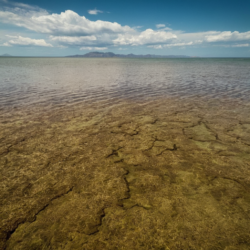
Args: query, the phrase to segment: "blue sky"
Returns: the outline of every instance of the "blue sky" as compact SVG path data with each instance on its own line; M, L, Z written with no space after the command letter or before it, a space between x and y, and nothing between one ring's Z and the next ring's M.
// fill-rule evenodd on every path
M219 0L215 1L199 0L156 0L152 1L130 0L124 1L112 0L100 1L94 0L90 1L38 0L34 1L28 0L18 1L0 0L0 54L7 53L18 56L62 56L76 54L84 54L91 51L111 51L115 53L126 54L130 53L139 54L180 55L215 57L250 57L250 0Z

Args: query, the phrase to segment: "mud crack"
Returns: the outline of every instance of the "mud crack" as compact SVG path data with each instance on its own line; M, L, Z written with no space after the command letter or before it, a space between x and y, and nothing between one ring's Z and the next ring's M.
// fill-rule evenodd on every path
M158 154L155 155L157 156L161 155L164 153L162 152L169 151L176 151L177 149L177 147L175 143L173 146L173 149L169 149L167 148L162 151Z
M134 207L138 207L142 208L146 210L150 209L137 203L133 204L133 205L126 208L124 206L124 201L130 199L131 197L131 191L129 183L127 179L127 177L130 173L130 171L126 169L123 169L126 171L124 175L123 176L124 181L127 189L126 193L126 197L122 199L121 198L118 202L118 206L124 207L123 208L124 210L128 210L134 208Z
M34 214L33 219L33 220L29 221L32 223L36 221L37 219L38 214L43 211L50 205L52 201L57 199L69 193L73 190L74 187L71 187L69 190L62 194L60 194L54 197L48 202L40 209ZM8 232L7 231L7 236L6 241L8 241L12 235L12 234L16 233L15 232L18 228L18 227L28 221L27 220L27 219L22 221L18 223L17 223L14 229Z
M127 189L127 197L122 200L127 199L129 199L131 197L130 190L131 192L130 188L128 180L127 182L127 177L126 176L130 173L129 170L126 170L126 172L123 177L124 177L124 179Z
M118 156L118 151L122 148L124 147L118 147L118 149L112 149L112 152L105 157L108 158L112 156Z
M173 144L173 148L167 147L165 146L167 145L156 146L155 143L158 142L165 142L165 140L158 139L156 136L154 139L153 137L152 145L148 148L142 151L145 152L146 152L153 149L155 147L159 148L163 148L163 150L158 154L156 154L156 156L161 155L163 152L168 151L176 151L177 149L177 148L176 144Z
M100 219L99 223L95 225L97 227L96 231L95 231L91 233L87 234L87 235L91 236L89 235L94 235L100 232L100 227L102 226L104 217L106 216L105 209L106 208L102 208L101 210Z
M130 171L126 169L123 170L125 170L125 174L123 176L124 181L126 186L126 190L127 188L125 195L126 193L126 197L122 199L119 199L118 201L118 205L122 207L124 207L124 200L127 200L131 198L130 189L129 183L126 176L130 173Z

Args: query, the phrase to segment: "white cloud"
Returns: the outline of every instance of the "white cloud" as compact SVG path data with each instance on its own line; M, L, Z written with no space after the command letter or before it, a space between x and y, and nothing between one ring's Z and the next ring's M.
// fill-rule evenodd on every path
M151 45L146 47L157 49L162 49L163 48L162 45Z
M213 46L217 46L229 48L230 46L230 48L233 47L249 47L250 45L250 44L246 43L244 44L217 44Z
M170 32L160 31L155 31L151 29L148 29L138 34L119 34L117 39L115 39L113 40L114 44L121 45L133 45L131 46L142 45L151 44L164 43L176 38L178 37L174 34Z
M0 11L0 22L5 23L13 24L17 26L24 27L28 29L41 33L45 33L54 35L75 36L86 36L94 34L107 33L111 34L131 32L134 30L128 26L123 26L115 22L102 21L100 20L95 21L91 21L84 17L85 16L80 16L76 13L74 11L68 10L59 14L49 14L42 12L24 11L24 13L19 11L16 13L15 11L11 11Z
M187 43L175 43L160 45L151 45L146 47L148 47L156 49L161 49L165 48L176 47L187 46L194 45L194 42L189 42Z
M88 13L92 15L97 15L99 13L103 13L103 11L95 9L91 10L89 10Z
M186 42L181 43L167 44L164 45L164 47L170 47L183 46L187 46L194 45L194 42L190 41L192 42L184 43Z
M135 26L131 28L135 29L139 29L143 27L144 26Z
M166 28L159 29L162 30L167 31L171 31L172 29L168 27L164 27Z
M2 9L7 10L11 10L9 11L17 13L24 12L22 13L27 12L33 11L33 13L35 12L39 12L48 13L47 11L37 6L33 5L23 4L25 3L14 2L6 0L0 0L0 4L2 1L3 5Z
M44 39L32 39L28 37L16 36L6 36L12 39L5 43L4 42L4 46L20 45L21 46L38 46L49 47L53 47L52 44L47 43Z
M171 31L172 29L168 27L165 27L165 24L156 24L156 28L161 30L164 31Z
M237 31L210 31L190 33L186 33L182 31L172 30L164 24L156 24L156 30L150 29L140 30L142 26L133 27L123 26L116 22L101 21L103 20L92 21L83 16L78 15L77 13L71 10L67 10L58 14L50 14L45 10L36 6L29 5L21 3L11 2L7 0L0 0L1 5L0 10L0 23L7 23L28 29L36 32L40 34L49 34L50 44L43 39L33 39L29 38L23 33L19 33L11 38L7 39L4 35L0 37L1 46L23 45L32 46L63 47L67 46L71 47L76 46L90 50L107 48L111 46L117 46L118 48L124 46L147 46L151 48L158 49L176 47L190 46L202 44L216 43L216 45L235 47L249 47L250 31L240 33ZM89 14L97 14L102 12L99 9L89 10Z
M1 46L11 47L11 45L6 42L0 45Z
M80 50L106 50L109 48L105 47L81 47Z
M68 46L60 45L59 45L56 47L63 49L68 48Z
M233 47L249 47L250 45L250 44L246 43L247 44L235 44L231 46Z
M64 44L71 45L80 46L87 43L94 41L97 41L96 36L92 35L93 36L50 36L50 40L56 42L58 42L60 44Z
M206 36L205 38L207 42L213 42L230 41L248 40L250 40L250 31L242 33L241 33L237 31L232 32L230 31L225 31L223 32L215 32L218 34L210 35Z
M106 34L100 34L100 35L80 36L49 36L50 42L58 46L59 45L67 46L72 47L72 46L75 47L102 47L113 46L112 37L114 37L114 35Z
M165 24L156 24L156 28L160 29L158 28L164 28L165 26Z
M209 31L203 32L189 33L185 33L182 31L171 31L178 36L178 40L174 41L177 43L186 43L193 42L193 46L195 44L203 44L201 43L207 44L216 42L221 44L222 45L228 45L229 47L228 43L232 42L241 41L245 41L250 39L250 31L241 33L237 31L232 32L230 31L222 31L224 32L218 31Z

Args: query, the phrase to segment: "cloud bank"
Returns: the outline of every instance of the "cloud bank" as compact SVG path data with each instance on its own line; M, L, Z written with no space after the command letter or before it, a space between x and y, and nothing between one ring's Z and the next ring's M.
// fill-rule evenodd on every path
M156 24L156 30L150 28L140 31L135 27L133 28L127 25L122 25L116 22L103 21L103 20L92 21L82 16L71 10L67 10L59 14L55 13L51 13L39 7L20 3L16 3L5 0L0 0L3 6L0 10L0 23L11 25L24 28L33 32L33 34L37 34L44 36L44 39L37 39L19 35L13 36L6 36L0 40L3 40L2 46L33 46L56 47L64 48L67 47L77 47L81 50L103 50L118 46L121 48L127 46L145 46L155 49L160 49L176 47L195 46L204 45L208 46L210 44L221 46L221 45L233 47L248 47L250 39L250 31L245 32L231 31L211 31L188 33L176 30L172 30L164 24ZM87 11L90 15L96 15L103 12L97 9Z
M3 46L11 46L15 45L24 46L36 46L49 47L53 47L53 45L49 43L48 43L43 39L32 39L27 37L17 36L12 36L8 35L7 37L11 39L9 41L4 43Z

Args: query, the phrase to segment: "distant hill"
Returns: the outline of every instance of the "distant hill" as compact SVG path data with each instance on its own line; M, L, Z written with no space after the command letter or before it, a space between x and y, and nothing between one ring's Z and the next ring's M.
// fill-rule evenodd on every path
M128 55L121 54L117 54L110 52L90 52L83 55L75 55L65 56L68 57L77 57L94 58L191 58L190 56L180 55L160 55L148 54L144 55L126 54Z
M4 55L0 55L2 57L11 57L11 55L7 54L2 54Z

